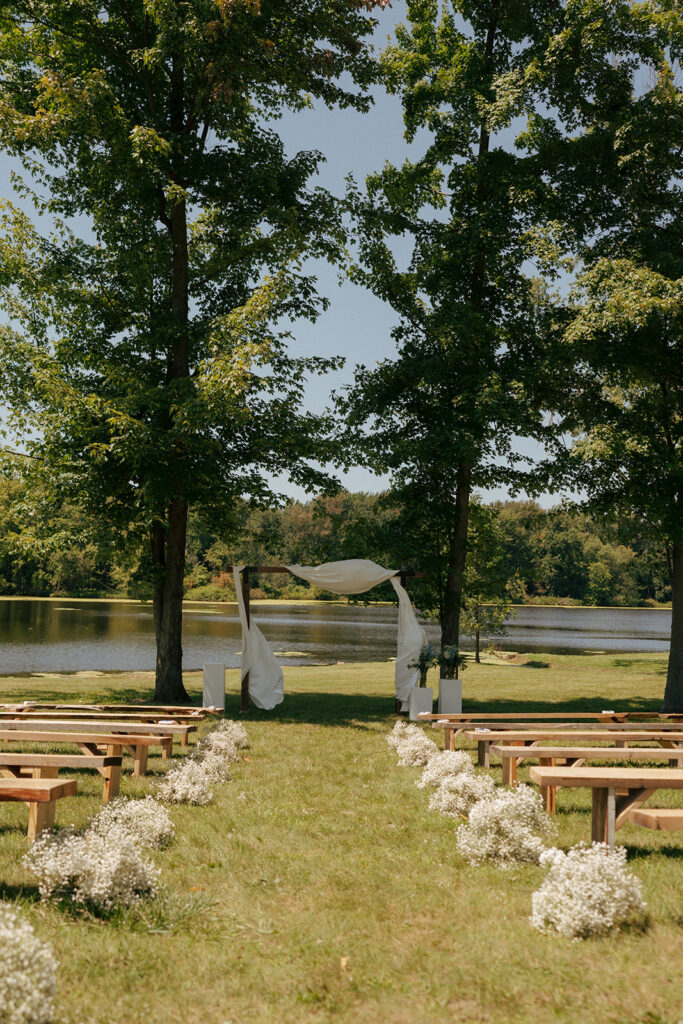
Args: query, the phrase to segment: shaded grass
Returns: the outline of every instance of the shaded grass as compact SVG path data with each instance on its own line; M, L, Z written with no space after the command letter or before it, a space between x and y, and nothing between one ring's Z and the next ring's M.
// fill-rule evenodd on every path
M394 720L391 664L286 668L286 702L272 713L252 712L245 718L252 745L227 786L216 787L213 805L172 808L178 834L174 845L156 855L166 891L158 905L112 922L70 918L36 901L35 884L20 864L25 847L25 807L0 804L0 897L19 901L41 936L52 941L60 961L59 1021L71 1024L136 1024L156 1017L183 1024L314 1024L327 1021L396 1024L469 1021L545 1024L549 1021L627 1024L675 1024L680 1016L682 850L679 835L626 827L618 834L643 885L649 908L649 928L576 944L538 934L529 927L530 895L543 877L541 869L529 864L504 872L467 866L455 851L452 821L427 811L428 794L415 788L418 770L399 768L384 739ZM661 702L663 656L540 656L547 670L511 663L470 667L464 677L465 707L500 711L622 708L656 710ZM150 696L150 676L137 674L1 680L2 699L133 699ZM589 796L583 790L561 790L558 795L558 845L566 847L590 836ZM100 807L101 777L79 772L79 796L60 803L57 822L83 825ZM152 777L139 781L126 774L121 788L125 795L145 795L167 764L151 756ZM237 714L237 673L229 673L228 715ZM197 673L187 675L187 686L198 697L201 680Z

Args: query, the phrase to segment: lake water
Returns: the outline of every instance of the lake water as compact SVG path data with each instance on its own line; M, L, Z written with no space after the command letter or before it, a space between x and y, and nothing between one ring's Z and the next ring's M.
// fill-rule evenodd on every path
M68 599L50 600L0 600L0 675L24 672L63 672L85 670L152 670L156 661L151 606L137 602L115 601L91 602ZM283 664L312 664L360 661L384 661L396 655L396 609L392 607L340 605L332 603L256 604L253 615ZM499 641L505 649L524 652L619 651L668 651L670 610L563 608L527 606L518 609L508 628L508 636ZM184 668L195 669L208 662L222 662L233 668L240 664L241 635L236 605L216 604L189 604L184 613ZM436 639L439 631L428 625L429 637Z

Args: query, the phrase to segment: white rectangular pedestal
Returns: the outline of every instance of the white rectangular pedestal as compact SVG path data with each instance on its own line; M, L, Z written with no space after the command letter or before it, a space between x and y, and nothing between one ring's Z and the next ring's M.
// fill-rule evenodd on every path
M441 678L439 682L438 714L462 714L462 681L459 679L445 679Z
M433 709L433 691L431 687L420 687L416 686L410 691L409 698L409 716L410 720L414 721L418 720L419 713L424 712L432 713Z
M216 663L204 665L203 670L203 707L217 707L224 711L225 707L225 665Z

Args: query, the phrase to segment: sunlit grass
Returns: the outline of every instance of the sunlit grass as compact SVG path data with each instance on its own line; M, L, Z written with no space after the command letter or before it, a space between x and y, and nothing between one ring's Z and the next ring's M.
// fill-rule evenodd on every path
M130 1024L157 1019L184 1024L269 1024L311 1022L418 1024L470 1021L546 1024L550 1021L675 1024L681 1016L680 980L683 870L681 835L627 827L617 834L645 888L650 922L648 929L580 943L543 936L529 928L530 894L543 877L540 868L526 865L507 872L467 866L454 850L453 822L427 811L428 794L414 787L419 771L400 767L383 739L393 723L392 665L345 665L286 669L286 701L278 710L246 716L252 746L210 806L172 808L178 836L171 847L156 854L166 892L157 904L109 922L68 917L38 902L32 880L20 864L25 844L25 807L0 804L0 898L20 899L40 935L52 942L60 962L59 1021L71 1024ZM532 656L534 667L517 664L471 666L464 675L465 706L501 710L636 708L656 710L661 702L666 664L662 655ZM151 696L151 676L141 673L2 679L0 699L133 699ZM578 789L558 792L558 844L565 846L590 837L589 794ZM79 795L59 805L57 823L85 823L99 808L100 777L79 772ZM133 780L128 769L121 788L125 796L149 793L166 764L153 755L150 778ZM237 673L229 673L228 715L237 716ZM196 673L187 675L188 688L198 698L202 678Z

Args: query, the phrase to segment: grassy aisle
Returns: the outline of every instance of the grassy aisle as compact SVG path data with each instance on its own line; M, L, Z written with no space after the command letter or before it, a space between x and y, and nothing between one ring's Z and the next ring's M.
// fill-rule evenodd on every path
M384 738L391 726L391 665L289 669L286 704L271 714L252 714L246 722L252 745L227 787L216 787L213 805L172 809L178 835L173 846L157 855L168 897L152 914L116 923L71 919L37 902L31 880L19 863L27 842L15 825L24 825L25 808L0 804L0 898L20 899L40 935L52 942L61 964L57 1020L70 1024L135 1024L152 1019L183 1024L313 1024L317 1022L411 1024L466 1021L543 1024L549 1021L633 1024L676 1024L681 1016L683 847L680 836L627 827L618 833L644 886L651 922L648 930L579 943L540 935L529 927L530 895L543 878L541 869L528 865L505 872L467 866L455 852L452 822L427 810L428 795L414 786L418 771L399 767ZM471 667L465 677L466 704L537 709L567 701L585 707L657 707L663 687L661 656L537 657L527 665ZM79 677L0 681L2 698L133 695L149 686L147 676ZM583 791L559 791L558 842L562 847L590 836L589 801ZM57 821L81 823L99 808L100 779L81 776L79 797L64 802ZM126 774L122 793L137 796L152 790L153 778L135 782ZM165 770L156 757L150 761L154 773ZM198 676L188 676L188 685L197 689Z

